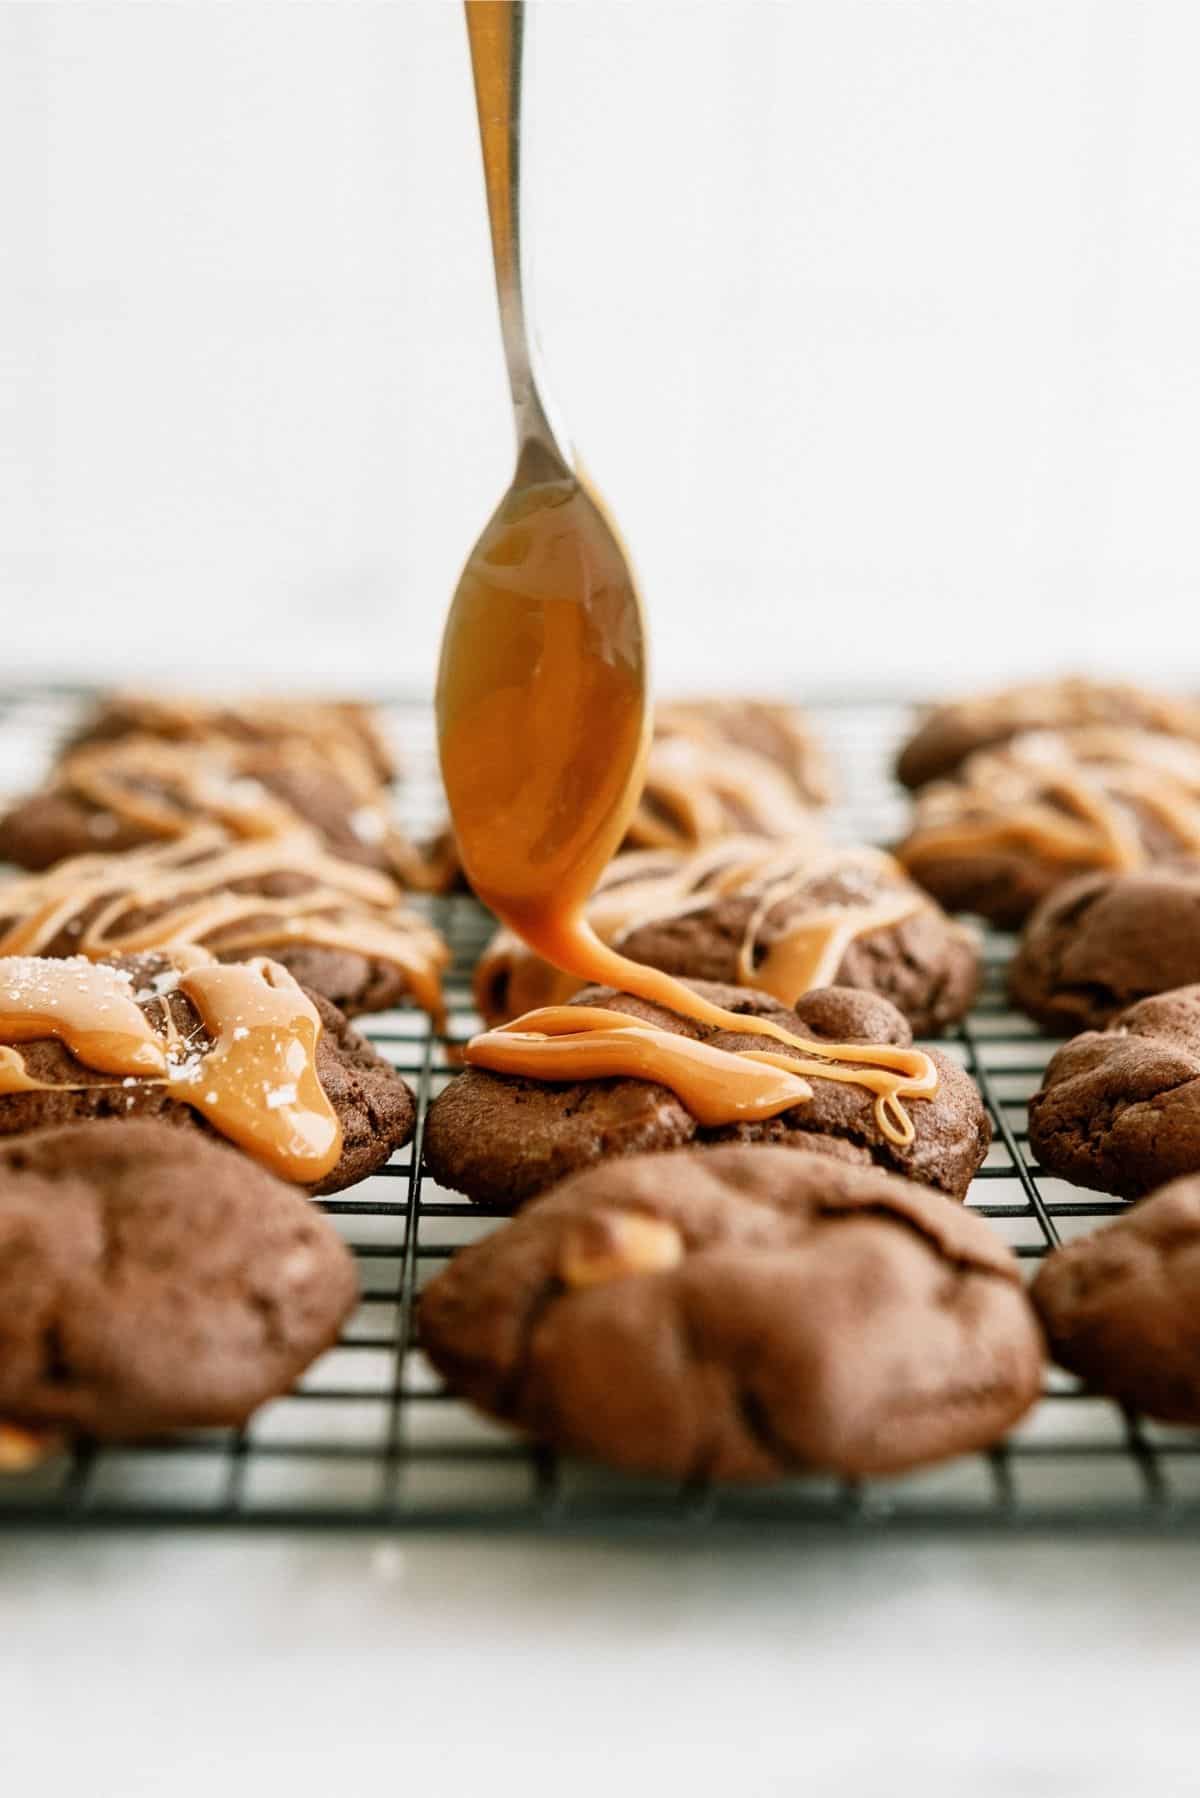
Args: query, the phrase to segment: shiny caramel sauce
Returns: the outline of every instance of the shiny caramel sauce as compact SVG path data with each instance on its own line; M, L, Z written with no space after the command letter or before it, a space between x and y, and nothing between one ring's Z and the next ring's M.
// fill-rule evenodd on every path
M1061 733L1032 732L994 751L980 751L968 759L960 775L931 785L918 801L917 823L899 853L909 868L994 850L1027 849L1053 862L1125 871L1145 865L1149 853L1138 818L1149 817L1172 839L1176 854L1200 853L1200 756L1194 744L1118 727L1088 726Z
M266 958L230 965L219 964L201 948L178 950L171 967L139 992L129 971L79 958L56 960L12 956L0 961L0 1095L35 1090L79 1090L71 1083L41 1080L29 1073L17 1044L55 1039L90 1072L115 1076L118 1086L164 1085L175 1099L202 1113L214 1128L282 1177L302 1184L318 1181L330 1172L341 1154L341 1127L315 1069L321 1022L315 1007L287 970ZM180 1036L167 1000L175 989L189 1000L203 1021L203 1043ZM151 1020L152 1011L162 1018L161 1029Z
M776 1114L811 1095L802 1078L808 1070L876 1092L880 1125L893 1140L908 1141L913 1130L901 1098L928 1098L937 1087L936 1069L923 1052L880 1045L815 1043L766 1020L725 1012L666 974L632 962L601 940L586 916L587 901L624 834L641 790L650 726L640 608L625 564L592 497L573 479L523 488L503 501L464 570L446 628L438 677L437 710L443 776L466 873L477 894L537 955L581 981L608 984L717 1029L760 1035L802 1052L803 1062L716 1050L697 1058L692 1040L611 1023L615 1014L543 1013L475 1039L465 1052L472 1065L560 1080L587 1078L601 1059L606 1074L630 1073L671 1084L686 1080L708 1123Z
M931 906L927 895L913 886L892 856L873 848L818 849L808 842L786 843L726 837L721 843L686 856L655 851L627 852L618 857L588 907L588 919L602 940L620 950L626 938L641 927L684 919L727 896L754 900L737 949L737 984L768 992L788 1007L807 992L833 982L847 950L865 934L897 925ZM485 951L475 972L476 1003L487 1022L497 1023L534 1006L564 1003L582 983L533 955L510 931L501 931ZM784 924L772 923L772 915L829 875L841 876L854 890L844 898L813 906Z
M899 1144L911 1143L915 1131L902 1100L932 1098L939 1082L934 1064L919 1052L893 1046L808 1044L781 1031L781 1039L814 1052L797 1057L764 1050L724 1050L608 1008L572 1005L540 1009L474 1039L467 1048L467 1061L494 1071L537 1079L570 1081L633 1075L670 1087L702 1125L713 1127L733 1122L765 1120L812 1098L811 1078L855 1085L874 1093L876 1119L883 1133ZM728 1013L741 1034L764 1034L761 1019Z
M231 842L218 830L193 831L184 839L112 856L81 856L59 863L46 873L0 885L0 956L47 954L57 942L68 942L73 953L95 960L198 943L219 954L238 956L287 944L345 950L393 964L403 971L414 999L441 1025L444 1015L440 975L450 955L439 933L401 906L401 892L388 875L327 853L312 832L295 831L261 840ZM280 896L233 890L237 885L299 875L305 884L297 891Z

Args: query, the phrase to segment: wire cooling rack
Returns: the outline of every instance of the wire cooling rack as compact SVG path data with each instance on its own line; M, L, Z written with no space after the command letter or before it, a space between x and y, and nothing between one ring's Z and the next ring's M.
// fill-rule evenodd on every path
M0 1478L0 1526L373 1526L528 1532L751 1529L1166 1530L1200 1526L1200 1434L1144 1423L1051 1369L1044 1399L1008 1440L991 1451L905 1478L855 1482L809 1477L756 1491L639 1480L569 1461L524 1443L451 1398L422 1358L414 1304L420 1288L457 1248L495 1227L498 1215L441 1189L422 1171L420 1155L426 1106L452 1076L446 1045L420 1013L396 1011L361 1024L415 1088L420 1118L414 1142L381 1173L323 1206L358 1258L363 1299L339 1341L289 1395L263 1407L244 1431L193 1432L145 1447L111 1448L87 1443L25 1475ZM979 1005L948 1048L977 1080L995 1124L995 1141L968 1197L1030 1266L1054 1243L1091 1229L1124 1207L1044 1175L1029 1157L1025 1106L1055 1045L1006 1005L1002 974L1011 944L993 935L986 944L988 979ZM833 823L841 839L885 841L897 835L905 804L886 774L908 712L896 703L846 703L811 707L837 765L845 794ZM37 780L81 696L64 689L0 693L0 792L16 792ZM434 827L440 812L428 710L399 700L384 707L406 770L400 802L414 830ZM470 972L491 928L484 912L468 898L455 898L429 906L454 951L448 986L451 1038L461 1040L472 1028Z

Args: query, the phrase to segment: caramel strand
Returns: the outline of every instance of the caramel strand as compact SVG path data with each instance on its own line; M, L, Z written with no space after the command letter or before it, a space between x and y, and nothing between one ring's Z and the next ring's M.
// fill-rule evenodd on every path
M867 848L818 851L805 842L781 844L754 838L734 838L682 858L670 852L629 852L610 865L609 876L586 908L589 921L601 940L619 949L632 930L693 915L723 896L743 895L757 899L737 950L737 983L767 992L788 1006L814 988L832 983L849 948L864 935L896 925L930 907L928 896L913 886L897 862L885 852ZM481 959L476 976L476 999L485 1017L495 1018L501 1009L492 998L502 982L509 1013L567 1001L582 983L535 957L507 930L496 937ZM763 946L772 915L829 876L845 876L862 889L862 895L824 903L778 927Z
M769 1033L802 1054L790 1057L771 1051L722 1049L605 1007L571 1005L543 1008L471 1040L466 1049L467 1063L496 1072L555 1082L627 1076L655 1081L672 1089L702 1125L708 1127L772 1117L812 1098L813 1078L855 1085L875 1094L875 1117L883 1134L902 1147L912 1142L915 1129L902 1101L933 1098L938 1086L937 1068L923 1051L882 1044L822 1044L773 1026ZM731 1026L746 1034L768 1034L765 1020L730 1013Z

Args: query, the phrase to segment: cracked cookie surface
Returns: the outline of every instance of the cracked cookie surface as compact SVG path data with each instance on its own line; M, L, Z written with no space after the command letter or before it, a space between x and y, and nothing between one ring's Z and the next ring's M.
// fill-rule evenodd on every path
M813 1098L772 1119L703 1128L672 1090L644 1079L616 1078L552 1084L470 1068L451 1083L428 1110L424 1146L426 1162L436 1181L481 1203L511 1211L573 1172L611 1158L696 1144L768 1142L809 1149L862 1166L876 1164L921 1180L960 1199L987 1151L991 1134L983 1102L970 1078L950 1059L931 1050L941 1081L935 1098L910 1105L916 1137L907 1147L892 1142L879 1128L871 1095L856 1086L812 1078ZM729 1010L774 1020L795 1033L817 1040L911 1044L912 1030L894 1006L876 995L843 988L825 988L805 996L791 1012L760 992L691 980L689 986ZM727 1049L762 1049L763 1038L717 1031L610 988L586 988L570 1003L606 1006Z
M1069 882L1049 895L1031 915L1008 975L1013 1001L1052 1034L1066 1034L1087 1028L1103 1028L1117 1012L1143 998L1200 980L1200 866L1200 862L1125 873L1095 873Z
M1136 1410L1170 1422L1200 1424L1200 1340L1195 1327L1200 1308L1200 1176L1174 1180L1116 1223L1053 1252L1042 1264L1031 1291L1055 1359L1098 1391Z
M982 1218L928 1189L881 1172L785 1148L730 1146L633 1158L576 1175L488 1238L462 1251L421 1296L421 1346L454 1389L485 1410L566 1451L634 1470L683 1479L767 1481L808 1469L849 1476L893 1472L985 1446L1004 1432L1034 1401L1040 1384L1041 1337L1012 1254Z
M184 1427L240 1425L267 1398L287 1390L307 1365L332 1342L358 1291L353 1259L328 1221L303 1195L222 1144L154 1122L112 1121L68 1125L0 1145L0 1416L34 1427L80 1431L103 1437L140 1437Z
M1048 1065L1042 1086L1029 1103L1029 1136L1034 1153L1047 1171L1085 1187L1129 1198L1141 1197L1168 1179L1200 1170L1200 984L1147 998L1116 1014L1106 1031L1086 1031L1063 1046Z

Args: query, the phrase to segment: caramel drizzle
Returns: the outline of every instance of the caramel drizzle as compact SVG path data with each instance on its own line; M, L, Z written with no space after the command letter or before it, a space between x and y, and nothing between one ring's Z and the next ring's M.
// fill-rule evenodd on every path
M12 956L0 963L0 1095L31 1091L90 1090L117 1082L47 1082L30 1075L16 1043L58 1040L79 1063L96 1073L120 1076L119 1086L165 1085L173 1098L197 1110L221 1133L285 1179L307 1184L324 1178L340 1158L342 1135L338 1117L320 1083L315 1064L322 1023L314 1006L284 967L264 958L226 966L194 947L174 956L175 967L140 1000L128 972L79 958L54 961ZM164 995L176 987L198 1011L209 1046L201 1050L179 1035ZM161 1031L152 1025L146 1009L157 1002L164 1016Z
M1051 860L1125 871L1145 865L1150 856L1129 802L1151 814L1175 837L1180 853L1200 851L1200 759L1192 746L1146 734L1099 727L1067 733L1060 739L1034 733L1003 751L971 757L963 780L935 785L918 804L916 827L898 854L907 867L993 849L1029 848Z
M74 792L104 813L150 836L179 839L205 824L218 824L235 837L256 839L289 835L307 824L290 804L270 792L257 775L266 765L300 774L333 774L346 788L352 802L348 816L354 835L367 847L377 846L404 881L416 890L435 890L442 875L402 834L391 815L384 792L365 753L348 742L334 742L318 750L303 740L290 738L268 745L213 739L195 744L138 735L81 747L64 758L53 775L56 788Z
M348 746L356 754L368 753L382 770L391 760L372 715L354 702L251 698L241 702L206 701L191 697L114 692L107 706L129 725L124 734L137 734L189 742L225 737L233 742L271 744L296 738L327 757Z
M884 852L867 848L814 853L807 844L778 845L753 838L734 838L667 865L658 851L623 855L610 869L614 873L627 872L631 878L599 889L588 908L588 918L600 939L619 948L633 929L701 912L721 896L756 893L759 899L747 921L737 956L736 983L767 992L789 1006L807 992L832 983L848 949L861 937L902 922L930 907L927 897L911 885L895 860ZM511 932L500 933L479 964L475 991L482 1011L498 976L507 975L516 1009L565 1002L582 983L533 956ZM861 871L868 881L894 884L873 898L838 900L809 912L783 927L760 958L759 945L772 913L827 875Z
M812 808L802 801L790 776L764 755L698 734L670 734L654 739L649 752L643 796L627 833L627 841L637 847L687 849L727 835L732 821L774 838L814 833Z
M570 1005L539 1009L471 1040L464 1055L469 1064L495 1072L552 1082L621 1077L641 1078L668 1086L705 1128L773 1117L813 1098L812 1079L855 1085L874 1094L875 1117L882 1134L899 1146L911 1145L916 1131L902 1101L933 1098L938 1086L937 1068L923 1051L879 1044L821 1044L753 1018L739 1019L747 1034L767 1034L800 1052L799 1057L766 1050L726 1050L607 1008Z
M63 1438L59 1433L43 1427L32 1428L0 1418L0 1476L29 1473L63 1447Z
M345 950L382 960L403 969L413 998L439 1022L445 1017L440 976L450 954L440 935L417 916L399 909L400 892L388 876L324 852L313 833L293 831L285 837L231 844L219 831L196 831L183 840L114 856L83 856L59 864L46 874L0 886L0 955L41 955L63 933L70 937L73 952L95 960L201 942L223 955L281 948L284 943ZM231 891L235 883L266 880L282 874L302 874L311 884L302 892L281 897ZM134 927L122 922L147 909L160 914Z

